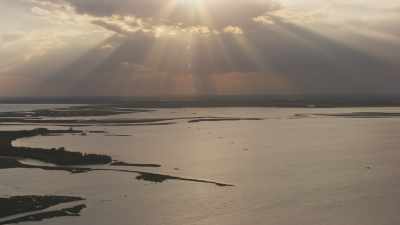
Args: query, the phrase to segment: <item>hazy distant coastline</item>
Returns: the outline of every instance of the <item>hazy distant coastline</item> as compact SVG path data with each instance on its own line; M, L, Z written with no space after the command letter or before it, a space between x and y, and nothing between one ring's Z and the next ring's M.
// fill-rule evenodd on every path
M192 107L396 107L400 106L400 95L228 95L220 96L216 95L214 96L184 97L180 96L160 97L135 97L99 96L84 96L62 97L0 97L0 104L126 104L130 106L145 108L169 108Z

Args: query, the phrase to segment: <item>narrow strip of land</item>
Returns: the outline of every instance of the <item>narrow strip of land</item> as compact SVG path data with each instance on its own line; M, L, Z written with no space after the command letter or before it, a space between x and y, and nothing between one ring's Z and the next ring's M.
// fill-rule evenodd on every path
M36 196L30 195L28 196L15 196L7 198L0 198L0 218L8 217L14 215L43 210L59 204L86 200L80 197L62 196Z
M108 168L90 168L85 166L96 165L123 166L140 167L161 167L161 165L155 164L137 164L118 161L113 162L111 157L106 155L90 154L86 154L78 152L71 152L64 149L43 149L20 147L15 147L12 145L12 141L22 138L32 137L40 135L66 134L70 133L75 134L83 131L69 130L50 130L42 128L24 131L6 131L0 132L0 169L11 169L16 168L35 169L39 169L51 171L64 171L72 173L84 173L94 171L106 171L117 172L134 173L138 174L135 179L159 183L169 180L176 180L212 184L225 187L234 185L202 179L187 178L164 174L152 173L143 171ZM22 163L17 159L27 159L35 159L44 162L55 164L56 166L31 165Z

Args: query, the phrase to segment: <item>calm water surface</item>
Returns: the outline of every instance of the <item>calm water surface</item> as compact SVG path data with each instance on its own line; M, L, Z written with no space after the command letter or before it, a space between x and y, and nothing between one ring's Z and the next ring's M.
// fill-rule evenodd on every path
M117 137L90 133L86 136L76 136L38 137L18 140L14 144L20 146L43 147L65 147L69 150L112 155L115 159L129 162L162 164L162 168L140 169L144 171L165 173L185 177L206 179L235 184L235 187L223 188L207 184L172 181L156 184L136 180L134 174L104 172L70 175L63 172L18 169L0 171L0 195L4 196L30 194L71 195L86 197L88 208L82 211L82 217L54 219L31 224L68 224L173 225L191 224L196 225L212 225L321 224L352 225L400 224L398 212L400 205L400 118L361 119L326 117L292 118L296 113L326 113L372 111L377 112L400 112L400 108L350 108L328 109L274 108L189 108L183 109L159 109L153 112L113 116L108 118L159 118L196 116L261 117L263 121L243 121L188 123L183 119L172 125L158 126L83 127L86 131L103 130L111 134L131 136ZM24 127L8 127L12 129L24 129ZM8 110L0 105L0 110Z

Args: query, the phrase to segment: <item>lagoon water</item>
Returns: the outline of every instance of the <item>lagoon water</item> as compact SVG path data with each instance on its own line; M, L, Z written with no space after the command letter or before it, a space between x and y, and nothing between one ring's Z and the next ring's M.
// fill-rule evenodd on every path
M281 225L317 224L352 225L400 224L400 178L400 118L353 118L314 116L300 117L294 115L303 114L357 112L400 112L400 108L337 108L333 109L291 108L182 108L178 109L156 109L156 111L112 116L106 118L171 118L205 116L256 117L265 119L260 121L229 121L190 123L185 120L175 120L175 124L152 126L95 126L79 128L88 132L87 136L66 135L20 139L13 145L45 148L64 147L69 150L110 155L117 160L136 163L152 163L161 164L162 168L138 168L143 171L154 172L192 178L199 178L234 184L234 187L220 187L208 184L179 181L168 181L161 183L152 183L135 179L135 173L93 172L82 174L26 169L0 170L0 196L27 195L68 195L85 197L87 206L80 217L62 217L29 224L70 225L68 224L85 225L89 224L104 225L114 224L125 225L139 224L144 225L243 225L264 225L268 224ZM0 129L29 129L40 126L8 126L0 125ZM0 105L0 111L7 111L10 106ZM93 133L89 131L106 131L107 133ZM23 110L33 110L28 105ZM55 105L47 107L60 107Z

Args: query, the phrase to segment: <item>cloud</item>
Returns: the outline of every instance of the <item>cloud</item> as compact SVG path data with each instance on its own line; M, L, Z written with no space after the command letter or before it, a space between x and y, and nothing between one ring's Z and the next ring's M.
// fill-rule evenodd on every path
M270 25L274 24L274 20L276 19L283 20L287 22L304 25L320 22L323 15L319 10L306 12L302 11L298 11L289 9L282 9L272 12L268 12L268 13L260 16L254 17L253 20L254 22L259 23L266 25Z
M110 50L114 49L114 46L113 45L108 43L109 44L105 44L100 47L100 49L105 50Z
M243 31L240 27L236 26L228 26L224 28L224 32L227 33L229 33L239 35L244 33Z
M11 58L19 58L23 61L28 61L35 57L39 57L45 55L48 51L61 48L66 45L62 36L52 33L45 33L38 31L34 31L30 32L18 32L6 33L0 36L1 46L4 50L2 51L14 56ZM3 56L1 53L0 56L1 60L6 62L10 60L10 56ZM14 54L18 52L20 54Z
M225 0L199 0L168 7L172 0L116 0L112 1L86 0L17 0L30 3L24 6L23 12L29 12L23 26L25 33L11 32L0 35L1 42L8 43L9 48L0 48L1 74L29 76L33 74L41 74L40 78L34 79L36 83L44 83L36 89L44 95L67 95L72 92L78 95L116 95L120 94L133 95L184 93L214 94L219 93L372 93L398 92L400 66L398 62L400 55L400 16L397 11L393 0L371 1L351 0L347 2L333 0L328 2L320 0L306 1L287 1L281 5L268 0L229 1ZM71 55L63 60L58 60L55 55L59 57L67 53ZM50 65L58 68L45 68ZM15 4L15 0L6 0Z
M280 4L271 0L238 0L234 2L230 0L221 0L217 1L213 0L191 1L173 0L117 0L109 1L87 0L34 0L35 2L48 3L56 3L60 4L64 2L75 9L78 13L90 15L96 17L110 17L114 15L136 17L154 25L175 25L179 24L184 27L193 26L205 26L218 28L222 28L231 25L238 25L249 22L252 18L263 14L269 11L274 11L280 8Z
M12 42L18 41L19 40L24 37L24 33L22 32L8 32L10 33L6 33L0 34L0 43L1 41L2 45L6 45Z
M368 0L360 1L356 0L344 1L339 1L336 0L332 1L315 1L314 4L294 5L287 4L279 9L267 12L263 15L255 18L255 22L260 22L271 21L272 17L278 18L285 21L302 25L315 24L334 26L342 26L351 23L357 23L365 25L375 24L379 24L381 25L389 20L399 20L400 16L396 10L400 5L397 1L389 0L376 1Z
M258 16L253 18L253 21L257 23L266 24L270 25L274 24L274 20L270 17L272 16L266 15L261 15L263 16Z
M123 18L119 19L119 18L110 17L112 18L102 18L94 19L91 23L99 26L111 31L121 34L127 34L134 33L140 30L141 30L145 28L138 23L134 22L128 22Z
M51 14L49 11L35 6L35 8L34 6L31 10L33 14L40 16L47 16Z
M95 56L90 55L80 58L75 64L67 66L64 72L59 72L57 77L52 84L47 81L46 85L58 87L53 94L64 89L66 94L68 89L77 94L86 95L101 94L150 95L193 92L199 94L303 93L333 94L342 93L376 93L395 92L400 78L396 74L400 70L400 66L357 50L318 34L298 25L275 19L273 26L260 26L255 30L245 32L238 37L233 37L231 33L211 34L207 36L193 36L189 42L165 36L157 37L141 32L118 38L119 44L111 44L118 47L114 48L105 59L91 65L86 61L92 61ZM286 35L289 33L297 35ZM83 88L88 86L92 88Z

